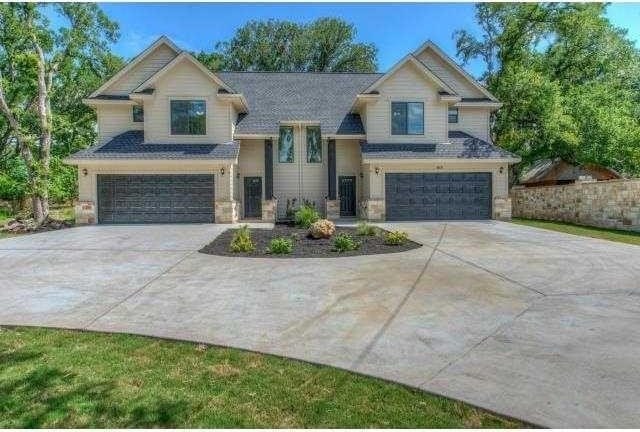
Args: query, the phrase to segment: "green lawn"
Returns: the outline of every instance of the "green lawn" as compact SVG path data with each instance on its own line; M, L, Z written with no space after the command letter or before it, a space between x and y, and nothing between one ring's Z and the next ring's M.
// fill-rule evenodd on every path
M199 346L192 343L167 341L144 337L32 328L1 328L0 333L0 428L95 428L160 427L185 428L208 427L341 427L348 428L371 427L520 427L524 425L445 398L430 395L406 387L328 367L233 349Z
M640 232L635 232L618 230L592 227L581 226L569 223L548 221L539 220L521 219L514 218L512 222L517 224L546 229L571 234L625 243L636 245L640 245Z

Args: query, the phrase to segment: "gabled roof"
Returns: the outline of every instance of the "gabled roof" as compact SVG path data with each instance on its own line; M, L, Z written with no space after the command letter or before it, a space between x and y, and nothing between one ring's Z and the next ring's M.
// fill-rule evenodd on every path
M591 177L596 180L603 180L618 179L622 176L615 171L609 168L595 164L573 165L559 158L554 159L546 159L537 161L521 174L519 184L525 184L548 183L552 184L556 182L569 182L578 180L581 177Z
M197 159L210 160L235 160L239 153L239 143L233 142L218 144L180 144L144 143L144 131L132 130L121 134L104 144L91 147L69 156L68 161L85 160L141 159L150 160Z
M165 36L161 36L147 48L135 57L113 76L89 96L89 98L95 98L127 73L157 48L162 45L166 45L178 54L183 51L175 45L170 39Z
M181 53L163 67L157 71L150 77L133 90L134 93L139 93L146 90L163 76L183 61L187 61L195 66L206 76L215 82L219 86L229 93L235 93L235 91L225 83L217 76L196 59L189 53L183 50Z
M220 72L216 74L237 91L245 95L250 107L248 114L239 116L235 133L239 135L246 134L278 135L280 124L287 122L316 122L320 125L323 135L363 135L364 131L359 115L351 113L351 107L357 95L382 75L378 73L291 73L269 72Z
M450 95L456 95L456 92L452 88L433 73L426 65L421 62L412 54L408 54L399 61L387 72L381 76L373 83L361 93L369 93L373 92L384 82L392 76L405 65L409 63L414 65L445 92Z
M409 143L405 144L399 143L361 143L362 160L373 159L473 159L504 160L510 163L520 162L520 158L492 144L460 131L449 131L449 141L445 143L429 143L423 144Z
M493 95L481 84L461 67L450 57L434 43L430 40L428 40L412 53L416 57L426 49L430 49L444 61L458 72L476 88L489 99L495 103L499 100Z

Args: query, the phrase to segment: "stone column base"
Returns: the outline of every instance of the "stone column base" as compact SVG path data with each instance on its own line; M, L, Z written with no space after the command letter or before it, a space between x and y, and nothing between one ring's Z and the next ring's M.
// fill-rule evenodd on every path
M331 220L340 219L340 200L333 200L325 199L325 218Z
M74 203L75 219L76 224L80 225L83 224L96 224L97 222L95 203L92 201L88 200L86 201L77 201Z
M262 200L262 214L261 218L263 222L275 223L277 215L277 199L272 199L270 200Z
M367 220L372 221L384 221L386 214L385 205L385 201L381 199L370 199L361 201L360 206L360 217Z
M230 200L226 201L214 201L215 221L217 223L234 223L238 221L238 202L234 200Z
M493 201L493 219L505 221L511 220L512 214L512 203L511 198L500 197L496 197Z

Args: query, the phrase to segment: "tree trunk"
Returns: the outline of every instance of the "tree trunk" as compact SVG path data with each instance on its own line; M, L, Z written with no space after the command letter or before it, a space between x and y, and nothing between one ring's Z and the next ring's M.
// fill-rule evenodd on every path
M39 151L40 153L40 170L35 171L39 178L35 178L35 187L33 201L34 205L33 210L33 215L38 225L42 224L48 217L49 212L48 197L48 189L50 166L50 155L52 136L51 111L49 96L49 91L52 84L53 76L53 70L47 74L46 67L46 60L43 52L37 40L34 35L34 45L38 58L38 115L40 123Z

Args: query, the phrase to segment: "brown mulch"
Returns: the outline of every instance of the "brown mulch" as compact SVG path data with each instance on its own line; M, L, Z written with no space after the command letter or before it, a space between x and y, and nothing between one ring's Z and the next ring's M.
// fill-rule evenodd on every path
M11 234L19 234L32 233L56 230L73 227L74 225L73 221L58 220L49 218L38 227L34 219L28 218L23 219L21 218L15 218L17 219L12 219L5 223L4 226L0 227L0 232L3 232Z
M285 224L276 224L273 229L251 229L251 238L255 246L255 251L248 253L235 253L228 250L236 229L227 230L199 251L204 254L241 257L297 258L333 258L338 257L393 253L406 251L418 248L423 245L409 240L404 245L385 245L383 234L385 230L379 229L379 234L375 236L358 236L354 227L336 227L336 233L329 239L314 239L308 236L308 230ZM285 237L294 239L293 252L290 254L268 254L267 249L270 241L277 237ZM353 239L360 243L359 249L340 253L333 250L333 238L340 233L351 235Z

